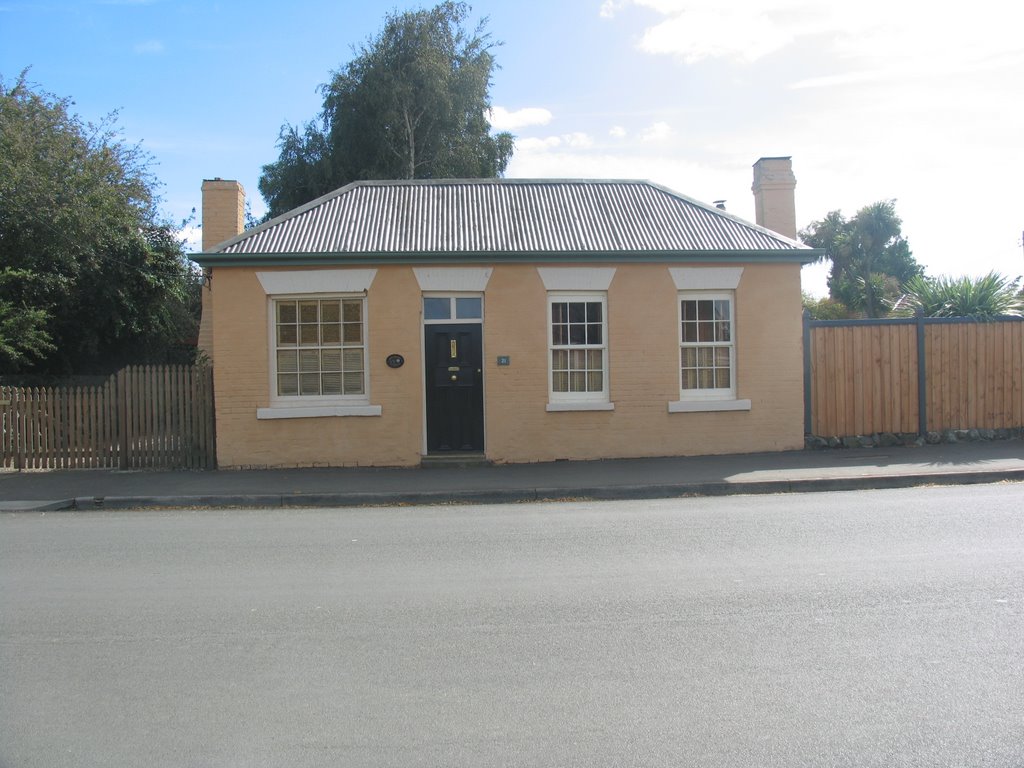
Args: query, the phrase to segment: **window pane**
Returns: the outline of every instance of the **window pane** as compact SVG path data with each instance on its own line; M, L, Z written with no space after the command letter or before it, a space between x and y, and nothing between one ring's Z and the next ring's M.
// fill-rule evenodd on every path
M278 323L289 323L293 324L297 322L297 311L295 302L277 302L277 319Z
M697 372L693 369L683 369L682 374L681 385L683 390L691 390L697 388Z
M714 341L714 327L716 324L712 322L700 322L697 324L698 328L697 341L706 343Z
M718 367L730 367L730 347L715 347L715 365Z
M590 371L587 375L587 381L588 391L595 392L603 391L603 373L600 371Z
M568 369L568 350L552 350L552 369L555 371L564 371Z
M319 326L315 324L310 325L299 325L299 338L300 344L304 346L315 345L319 344L319 338L318 334Z
M695 302L687 300L681 302L682 318L683 323L696 320L696 311Z
M323 301L321 304L321 323L337 323L341 321L340 312L340 302L336 301Z
M298 368L297 356L297 352L293 350L279 350L277 353L277 369L279 373L292 373L297 372Z
M713 369L699 369L698 374L699 388L704 389L709 389L714 387L714 382Z
M320 369L320 352L317 350L303 350L299 352L298 360L299 364L299 371L303 373L318 372Z
M572 371L570 374L570 392L586 392L586 374L582 371Z
M714 312L716 320L729 321L729 301L725 300L714 300Z
M342 395L342 374L339 372L332 373L323 373L321 380L322 384L321 389L321 394L326 395Z
M278 396L296 396L298 393L298 378L297 374L278 374Z
M682 327L683 335L683 341L686 343L697 343L697 324L694 322L684 322Z
M322 351L321 358L321 369L325 372L339 372L342 370L341 363L342 361L340 349L329 349Z
M318 322L318 301L303 301L299 303L299 319L301 323L314 323Z
M690 347L682 349L682 366L692 368L697 366L697 352L696 348Z
M587 367L592 370L600 370L603 368L602 363L603 354L601 350L589 350L587 353Z
M293 345L297 344L297 340L298 326L294 325L280 325L277 330L278 334L278 345L283 346Z
M589 324L586 326L587 330L587 343L593 345L599 345L603 343L602 337L603 335L603 326L599 323L597 324Z
M713 356L714 352L713 348L703 347L705 348L698 348L698 365L703 368L706 367L711 367L713 364Z
M555 392L568 392L568 372L564 371L554 371L552 379L552 390Z
M715 322L716 330L716 341L723 341L727 342L731 340L730 323L728 322Z
M729 388L731 385L731 377L729 368L716 368L716 386L719 388Z
M344 394L348 395L359 394L364 394L363 383L363 376L361 372L345 372L343 376Z
M482 303L480 297L471 297L467 298L456 298L456 317L459 319L478 319L482 318Z
M363 351L360 349L349 349L344 351L343 361L344 365L343 369L347 372L358 372L363 370Z
M586 350L569 350L569 367L573 370L578 370L586 367Z
M429 320L450 319L451 315L451 303L449 298L424 297L424 319Z
M323 345L337 344L341 343L341 323L326 324L321 326L321 337Z
M361 324L353 323L345 323L343 326L343 340L345 344L360 344L362 341L362 328Z
M299 375L300 383L300 395L316 395L320 394L320 375L317 373L303 373Z
M582 323L586 321L586 304L581 302L572 302L568 304L569 320L570 323Z
M602 306L601 302L586 302L586 316L587 322L593 323L596 322L600 323L602 320Z
M581 345L586 344L586 326L581 324L577 325L569 325L569 343L573 345Z
M552 313L552 323L564 323L568 322L568 305L564 303L552 303L551 307Z
M555 345L568 345L568 326L563 324L559 324L552 327L552 343Z
M345 322L362 322L362 308L363 304L362 300L354 299L343 301L343 316L342 320Z
M713 302L709 300L699 300L697 304L698 320L710 320L714 318L713 309Z

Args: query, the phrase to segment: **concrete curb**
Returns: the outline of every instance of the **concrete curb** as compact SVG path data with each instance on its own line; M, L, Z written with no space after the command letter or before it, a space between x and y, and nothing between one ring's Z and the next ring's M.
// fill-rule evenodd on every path
M70 499L38 501L10 501L0 503L0 512L122 510L149 508L217 508L250 507L254 508L347 507L475 504L504 504L572 500L637 500L666 498L847 491L873 489L894 489L933 485L962 485L1024 480L1024 469L932 473L882 474L841 477L730 482L724 481L658 484L440 491L403 491L272 494L212 494L189 496L81 496Z

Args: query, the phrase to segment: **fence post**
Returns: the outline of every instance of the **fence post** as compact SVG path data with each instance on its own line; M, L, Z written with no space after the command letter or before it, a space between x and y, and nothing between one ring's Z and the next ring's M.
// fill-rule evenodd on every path
M811 363L812 359L811 352L811 319L810 312L805 308L802 313L803 353L804 425L804 434L809 436L812 432L812 378Z
M118 466L120 470L128 470L129 431L127 421L128 417L127 368L122 368L116 373L115 406L118 416L118 425L119 447Z
M925 327L925 318L919 310L916 314L916 331L918 368L917 372L918 394L918 426L919 434L923 436L927 431L928 422L927 415L927 383L926 360Z

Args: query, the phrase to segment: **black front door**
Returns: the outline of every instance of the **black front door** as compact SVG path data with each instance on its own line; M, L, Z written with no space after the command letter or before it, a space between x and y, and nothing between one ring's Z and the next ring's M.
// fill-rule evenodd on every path
M425 325L427 443L428 453L483 451L482 334L480 324Z

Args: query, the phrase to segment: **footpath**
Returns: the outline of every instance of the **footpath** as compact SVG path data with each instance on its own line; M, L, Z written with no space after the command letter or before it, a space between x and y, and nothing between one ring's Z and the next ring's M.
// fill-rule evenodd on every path
M472 503L512 503L572 499L633 499L897 488L927 485L1024 481L1024 439L905 447L815 450L718 456L651 458L505 465L449 466L426 468L330 468L193 471L140 470L136 471L86 470L0 472L0 511L32 511L124 509L163 507L314 507Z

